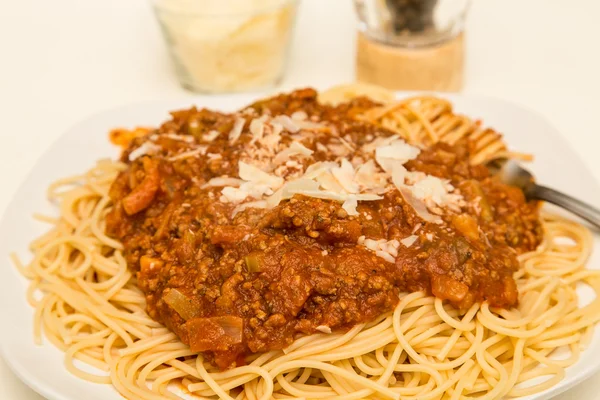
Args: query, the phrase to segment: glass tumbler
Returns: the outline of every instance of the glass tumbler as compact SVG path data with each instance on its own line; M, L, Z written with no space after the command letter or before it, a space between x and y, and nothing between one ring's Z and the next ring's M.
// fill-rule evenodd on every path
M156 16L159 22L180 82L184 88L200 93L219 93L258 90L273 86L280 82L285 72L290 42L296 16L297 0L152 0Z

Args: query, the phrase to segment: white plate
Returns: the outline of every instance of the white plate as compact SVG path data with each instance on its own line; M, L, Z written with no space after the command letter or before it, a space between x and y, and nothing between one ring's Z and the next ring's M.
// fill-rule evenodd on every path
M84 398L91 400L122 399L111 386L88 383L69 374L63 365L63 353L47 342L42 346L36 346L33 341L32 325L33 310L25 301L26 282L11 265L7 255L14 251L29 260L28 243L48 227L33 220L32 212L57 213L46 199L46 187L55 179L85 171L92 166L97 159L117 156L117 150L108 143L107 132L112 128L121 126L156 125L168 117L167 111L188 106L191 102L149 103L120 108L98 114L73 127L48 149L15 195L0 223L0 320L0 350L7 363L19 377L40 394L52 400L77 400ZM536 160L530 167L540 181L594 204L600 204L600 188L592 176L553 127L538 115L511 104L494 99L463 96L446 96L453 102L457 111L483 120L486 125L494 127L505 134L511 148L535 154ZM566 378L556 386L527 400L549 399L587 378L600 369L600 329L597 329L590 347L583 353L578 363L568 369ZM198 106L230 111L253 101L257 97L248 95L197 98L195 102ZM600 264L600 252L596 252L588 267L597 269ZM595 245L600 246L600 241L596 236Z

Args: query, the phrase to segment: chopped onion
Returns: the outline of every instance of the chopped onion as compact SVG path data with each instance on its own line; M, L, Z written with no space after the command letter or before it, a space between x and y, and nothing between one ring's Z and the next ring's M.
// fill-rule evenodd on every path
M194 318L184 324L184 328L188 333L190 349L195 352L204 351L227 351L233 345L242 343L243 337L243 319L235 316L218 316L220 317L198 318Z
M252 273L257 272L262 272L261 269L261 264L257 255L255 254L250 254L244 258L245 263L248 270L248 272Z
M163 296L163 300L179 314L186 321L199 316L201 312L199 305L192 299L185 295L177 289L171 288L167 294Z

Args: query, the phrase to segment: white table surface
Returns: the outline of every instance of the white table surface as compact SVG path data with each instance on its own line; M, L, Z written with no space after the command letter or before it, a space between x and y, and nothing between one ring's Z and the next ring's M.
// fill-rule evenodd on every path
M0 0L0 213L4 210L16 188L49 144L77 121L101 110L138 101L193 96L178 87L147 0ZM474 0L467 26L467 56L465 92L499 97L524 105L548 118L565 136L596 177L600 180L600 75L600 23L600 2L593 0ZM293 47L291 64L283 86L324 85L353 80L355 22L351 0L303 0ZM41 398L18 380L0 359L0 400L36 400ZM600 374L556 399L594 400L600 398Z

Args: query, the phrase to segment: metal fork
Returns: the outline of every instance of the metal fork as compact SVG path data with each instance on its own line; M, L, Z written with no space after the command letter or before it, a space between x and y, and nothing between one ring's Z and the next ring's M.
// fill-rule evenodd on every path
M522 167L516 162L512 160L496 160L489 168L497 171L497 175L503 183L521 188L525 196L529 200L542 200L559 206L586 220L600 230L600 210L590 205L570 196L550 188L535 183L532 174Z

